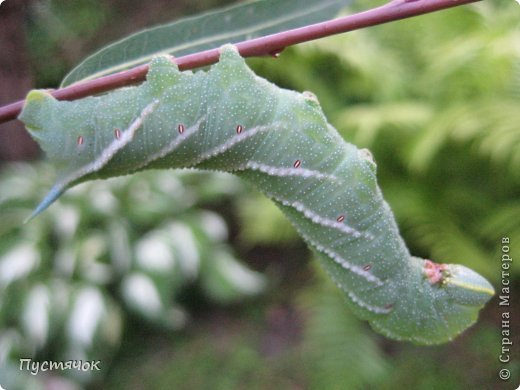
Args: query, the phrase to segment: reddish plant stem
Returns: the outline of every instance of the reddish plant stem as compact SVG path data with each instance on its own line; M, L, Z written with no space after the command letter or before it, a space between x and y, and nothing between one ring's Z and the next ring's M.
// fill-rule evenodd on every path
M382 6L359 13L254 39L240 42L236 44L241 55L245 57L271 55L281 52L285 47L337 34L432 12L479 1L481 0L394 0ZM144 80L148 70L148 65L142 65L132 69L76 84L51 92L54 97L60 100L73 100L103 92L139 82ZM212 64L219 60L219 49L211 49L177 58L175 60L181 70L192 69ZM19 114L25 102L22 100L0 108L0 123L15 119Z

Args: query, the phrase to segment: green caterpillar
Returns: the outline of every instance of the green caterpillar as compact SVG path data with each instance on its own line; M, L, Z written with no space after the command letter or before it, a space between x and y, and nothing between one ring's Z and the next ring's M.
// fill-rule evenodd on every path
M462 265L440 264L411 256L398 231L395 220L376 183L376 166L369 152L346 143L327 122L315 97L309 93L298 93L282 89L255 75L247 66L234 47L228 44L221 49L220 62L206 72L180 72L169 57L157 57L151 62L147 80L139 86L120 89L104 95L71 102L58 101L44 91L30 91L20 118L57 168L59 175L56 184L31 216L39 214L67 189L86 180L116 176L153 168L197 168L232 172L256 186L279 206L317 256L334 281L345 293L349 304L359 317L368 321L374 329L391 338L423 344L432 344L448 341L476 321L479 309L494 295L493 287L483 277Z

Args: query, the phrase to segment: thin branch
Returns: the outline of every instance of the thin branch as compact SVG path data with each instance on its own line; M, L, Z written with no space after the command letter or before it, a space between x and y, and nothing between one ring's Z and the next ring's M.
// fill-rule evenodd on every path
M296 44L306 42L341 33L398 20L470 3L476 2L481 0L393 0L385 5L359 13L303 27L240 42L235 45L243 57L261 56L277 54L287 47ZM103 92L139 82L144 80L148 70L148 65L142 65L132 69L76 84L51 92L54 97L60 100L73 100ZM192 69L216 63L219 58L219 49L211 49L177 58L175 60L181 70ZM22 100L0 108L0 123L15 119L19 114L25 101Z

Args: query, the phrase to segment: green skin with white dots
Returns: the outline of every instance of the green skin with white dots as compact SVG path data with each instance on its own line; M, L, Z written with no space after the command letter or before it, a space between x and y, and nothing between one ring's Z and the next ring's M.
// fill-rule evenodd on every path
M168 56L157 57L151 62L146 82L138 86L120 89L103 95L70 102L58 101L45 91L30 91L20 118L57 168L58 180L31 217L40 213L70 187L87 180L117 176L154 168L193 168L232 172L254 185L279 206L317 256L324 268L345 294L348 304L359 317L369 322L375 330L393 339L410 341L419 344L435 344L449 341L476 321L480 309L494 294L493 286L477 273L461 265L439 264L411 256L398 230L393 215L376 183L376 166L369 152L345 142L328 122L313 94L284 90L255 75L232 45L220 48L220 61L205 72L181 72Z

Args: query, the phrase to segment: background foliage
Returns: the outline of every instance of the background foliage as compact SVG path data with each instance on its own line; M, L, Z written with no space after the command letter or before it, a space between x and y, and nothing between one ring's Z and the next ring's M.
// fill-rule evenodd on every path
M399 388L432 389L502 388L498 377L500 345L500 312L496 298L485 308L477 325L448 345L426 348L393 342L379 336L349 314L340 293L325 281L296 234L272 204L228 176L161 172L84 185L76 189L32 224L20 228L15 226L36 202L51 178L45 165L2 167L0 210L0 268L13 249L32 251L35 264L5 283L7 273L0 273L2 297L10 296L11 304L0 305L0 377L17 375L17 355L34 353L37 358L60 358L79 345L82 353L104 359L106 370L98 377L71 379L96 386L104 383L106 388L311 388L316 389ZM500 281L500 239L506 236L511 240L513 257L520 252L520 110L520 56L517 3L490 1L329 38L285 50L277 61L263 58L248 61L258 73L285 88L314 91L329 118L347 140L372 151L378 164L378 180L411 250L421 256L469 265L498 286ZM74 8L50 0L34 2L30 9L27 30L29 52L38 88L58 85L64 73L95 48L136 28L119 16L121 3L78 1ZM59 339L78 293L87 289L101 302L105 312L89 347L74 338ZM27 325L27 310L35 291L46 291L50 303L66 295L70 300L61 305L46 305L56 311L45 333ZM152 7L137 6L127 19L152 24L177 17L181 12L196 12L192 2L179 2L168 16L166 2L154 2ZM123 288L137 274L148 279L157 292L162 310L152 313ZM186 242L170 241L172 225L192 237L201 260L196 266L182 255ZM154 260L139 261L139 248L152 244L165 250L154 258L159 268L174 256L177 268L153 270ZM267 281L235 261L235 251L254 269L263 272ZM508 366L516 379L520 370L518 354ZM520 268L515 261L511 283L518 286ZM363 9L375 3L361 0L351 8ZM263 287L263 295L242 299ZM238 279L225 272L231 268L241 275ZM224 242L227 229L234 249ZM62 259L76 258L72 265ZM208 217L214 222L208 232Z

